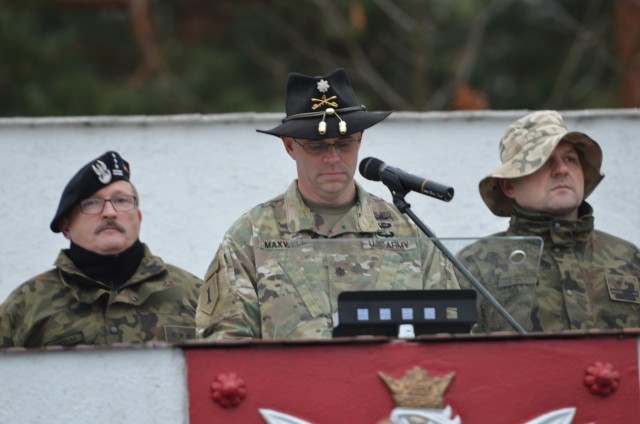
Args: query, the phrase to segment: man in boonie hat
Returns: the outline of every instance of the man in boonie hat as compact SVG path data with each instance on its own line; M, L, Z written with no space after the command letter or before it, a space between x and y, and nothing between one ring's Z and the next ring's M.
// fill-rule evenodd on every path
M64 189L50 228L55 233L62 233L70 242L70 247L61 251L56 259L54 268L27 281L14 290L0 307L0 347L40 347L52 345L64 345L126 343L141 343L151 341L177 342L195 337L195 312L199 287L202 282L199 278L152 255L150 249L138 239L142 217L139 207L139 195L130 180L130 165L116 151L109 151L85 165L75 174Z
M490 210L497 216L511 217L508 230L493 236L539 236L544 244L538 273L528 276L521 273L508 278L504 268L497 265L505 256L498 254L497 241L475 243L459 255L475 276L481 275L488 288L521 325L530 331L551 331L575 329L617 329L640 326L640 252L632 243L594 229L593 209L585 200L605 176L601 173L602 151L598 143L584 133L568 130L558 111L544 110L530 113L511 124L500 142L501 166L479 182L480 195ZM479 321L475 331L511 330L510 325L487 303L481 300ZM461 286L469 284L461 280Z
M387 117L392 112L369 112L358 101L344 69L336 69L324 76L309 76L296 73L289 74L285 92L286 116L279 125L271 129L257 131L281 138L287 154L296 162L297 177L283 194L255 207L238 219L227 232L207 272L196 315L198 335L212 340L250 338L279 339L290 338L329 338L335 324L336 296L341 291L360 284L360 289L377 287L412 288L459 288L453 269L429 240L426 249L413 248L394 256L397 262L387 264L388 269L381 269L379 244L363 252L351 251L351 267L342 267L332 263L326 268L313 263L315 255L298 256L303 249L296 248L301 241L312 239L376 238L384 240L393 237L418 237L420 231L391 204L365 191L354 179L363 132Z

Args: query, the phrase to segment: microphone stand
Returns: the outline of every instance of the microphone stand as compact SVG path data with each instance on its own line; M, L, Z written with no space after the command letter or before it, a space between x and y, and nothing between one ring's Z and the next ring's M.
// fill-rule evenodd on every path
M526 334L526 331L495 298L443 244L435 235L410 209L410 204L405 201L404 196L409 192L403 188L397 189L392 187L402 187L400 182L390 181L387 179L383 178L383 183L390 189L393 199L394 205L403 213L409 216L412 220L435 245L472 284L484 297L488 301L492 304L504 319L520 334Z

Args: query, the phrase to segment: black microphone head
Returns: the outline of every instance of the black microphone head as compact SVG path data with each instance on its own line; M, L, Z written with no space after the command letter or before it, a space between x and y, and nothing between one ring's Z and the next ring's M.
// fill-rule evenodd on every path
M365 178L374 181L381 181L380 172L380 168L385 164L380 159L369 157L362 160L359 166L359 170L361 175Z

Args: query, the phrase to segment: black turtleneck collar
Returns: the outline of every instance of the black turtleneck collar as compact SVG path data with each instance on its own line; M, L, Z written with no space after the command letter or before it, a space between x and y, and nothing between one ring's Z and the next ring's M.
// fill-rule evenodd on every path
M87 250L72 242L69 249L65 251L68 256L78 268L81 271L90 278L101 282L108 285L115 290L119 289L122 285L128 281L137 269L144 255L144 246L138 239L132 246L119 254L115 255L101 255Z

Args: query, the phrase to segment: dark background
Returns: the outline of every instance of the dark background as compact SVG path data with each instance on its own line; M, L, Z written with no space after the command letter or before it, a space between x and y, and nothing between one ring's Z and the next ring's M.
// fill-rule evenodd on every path
M322 76L338 66L346 68L361 102L370 110L388 109L417 111L495 109L573 109L637 107L640 103L640 0L626 0L286 0L5 0L0 7L0 116L141 115L192 113L277 112L284 110L284 86L289 71Z

